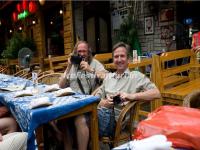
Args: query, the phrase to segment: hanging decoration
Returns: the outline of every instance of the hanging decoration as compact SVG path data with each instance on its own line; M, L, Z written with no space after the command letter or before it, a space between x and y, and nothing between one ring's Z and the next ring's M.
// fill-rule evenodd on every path
M28 6L28 4L27 0L23 0L22 2L22 6L23 10L27 10Z
M19 20L24 19L30 15L30 14L34 14L37 10L37 5L35 1L33 0L32 1L26 0L22 0L22 2L21 3L17 3L16 8L18 10L14 10L12 14L12 20L15 22Z
M18 19L17 14L17 12L13 12L12 14L12 18L15 23Z
M16 6L18 12L21 12L21 6L19 2Z
M18 14L18 20L20 20L26 18L29 14L30 13L26 10L24 10L23 13Z
M34 1L30 1L32 2L29 2L29 12L31 13L35 13L37 9L36 3Z

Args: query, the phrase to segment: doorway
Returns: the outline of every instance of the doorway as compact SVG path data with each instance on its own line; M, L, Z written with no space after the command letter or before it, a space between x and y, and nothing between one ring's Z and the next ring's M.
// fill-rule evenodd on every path
M110 2L108 1L92 1L85 3L83 10L84 14L84 37L86 40L91 46L93 53L93 54L100 53L110 52L111 50L111 32L110 9Z

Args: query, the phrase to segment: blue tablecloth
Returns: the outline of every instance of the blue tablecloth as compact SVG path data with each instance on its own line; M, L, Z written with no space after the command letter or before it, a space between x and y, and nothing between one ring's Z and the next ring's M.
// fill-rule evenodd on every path
M8 93L0 93L0 102L8 107L11 111L13 115L16 119L18 123L22 130L23 131L28 132L28 149L34 149L36 148L34 142L35 137L34 132L35 129L42 124L46 123L59 117L69 113L82 107L87 105L98 101L99 97L88 95L84 95L78 94L70 96L58 97L55 96L54 93L42 93L31 96L22 97L14 98L15 96L15 92L10 92ZM50 98L50 101L54 104L52 105L47 107L43 107L35 109L30 109L29 107L31 100L36 99L34 98L45 97L43 96L47 97L46 96ZM37 88L42 89L46 86L45 85L41 85Z
M26 85L28 88L28 86L32 86L33 84L31 80L26 79L18 77L10 76L11 75L0 74L0 89L5 88L9 86L16 85Z

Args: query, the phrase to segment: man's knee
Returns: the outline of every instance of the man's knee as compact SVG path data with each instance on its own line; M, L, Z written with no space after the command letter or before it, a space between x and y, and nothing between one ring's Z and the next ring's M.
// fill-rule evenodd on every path
M75 126L79 127L77 126L83 126L87 125L85 116L83 115L79 116L78 115L75 119Z

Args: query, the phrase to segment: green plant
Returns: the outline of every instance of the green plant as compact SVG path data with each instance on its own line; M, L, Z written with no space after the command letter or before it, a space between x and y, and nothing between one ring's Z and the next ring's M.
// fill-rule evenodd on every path
M139 56L140 54L141 56L141 49L138 37L137 30L137 26L134 20L133 19L131 13L128 17L123 20L123 23L122 23L118 32L118 34L116 38L116 41L122 41L130 45L131 47L131 49L136 49ZM132 57L132 52L130 54Z
M3 58L7 58L14 59L18 57L18 53L21 48L26 47L30 48L33 52L34 51L36 50L36 46L33 40L28 38L23 38L21 34L17 33L14 33L10 40L8 41L6 45L6 49L4 50L3 50L2 54L1 54Z

